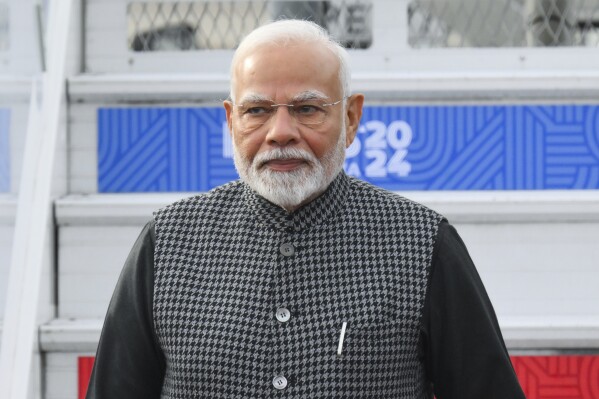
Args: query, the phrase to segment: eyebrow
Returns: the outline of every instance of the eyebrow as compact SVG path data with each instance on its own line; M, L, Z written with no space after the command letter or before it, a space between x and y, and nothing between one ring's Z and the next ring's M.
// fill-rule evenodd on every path
M325 101L329 99L329 96L317 90L308 90L299 93L294 96L290 101L291 102L300 102L305 101L320 100Z
M240 99L239 104L249 103L268 102L274 102L270 97L257 93L249 93Z
M318 100L325 101L329 100L329 96L317 90L307 90L296 94L287 102L292 103L307 101ZM272 98L262 94L258 93L250 93L241 98L239 104L250 103L254 103L265 102L276 103Z

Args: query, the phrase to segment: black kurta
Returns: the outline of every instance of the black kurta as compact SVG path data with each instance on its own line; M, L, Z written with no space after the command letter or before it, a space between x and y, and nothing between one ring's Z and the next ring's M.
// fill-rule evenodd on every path
M494 398L513 399L524 398L508 356L494 311L479 276L462 240L451 225L444 221L439 225L433 256L430 284L423 313L420 344L429 380L438 399L467 399ZM166 362L156 335L153 319L154 263L155 232L153 220L146 225L127 259L108 310L87 395L87 399L148 399L160 397L166 366Z

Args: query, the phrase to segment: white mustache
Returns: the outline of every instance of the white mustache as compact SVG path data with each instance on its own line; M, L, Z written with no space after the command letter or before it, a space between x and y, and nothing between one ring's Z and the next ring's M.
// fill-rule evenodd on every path
M282 149L278 148L256 155L254 162L259 168L263 166L268 162L274 160L300 159L310 164L314 164L317 160L314 156L307 151L295 148L284 148Z

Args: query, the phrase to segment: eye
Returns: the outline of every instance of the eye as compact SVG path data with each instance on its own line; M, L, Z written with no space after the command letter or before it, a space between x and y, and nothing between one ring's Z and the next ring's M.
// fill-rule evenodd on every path
M259 116L267 114L270 112L271 107L263 106L251 106L253 107L246 108L243 113L252 116Z
M323 111L321 108L315 105L311 104L299 104L294 106L294 111L299 115L312 115Z

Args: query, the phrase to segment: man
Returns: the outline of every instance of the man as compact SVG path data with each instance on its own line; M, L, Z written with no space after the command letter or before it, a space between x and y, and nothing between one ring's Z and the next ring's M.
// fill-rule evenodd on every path
M439 214L399 196L347 176L342 170L345 148L352 143L359 125L364 96L351 93L346 51L329 39L324 30L306 21L279 21L255 30L238 47L231 67L231 100L224 103L235 150L235 163L241 179L159 210L142 233L129 256L108 311L87 398L383 398L438 399L524 398L510 363L491 304L464 245L453 228Z

